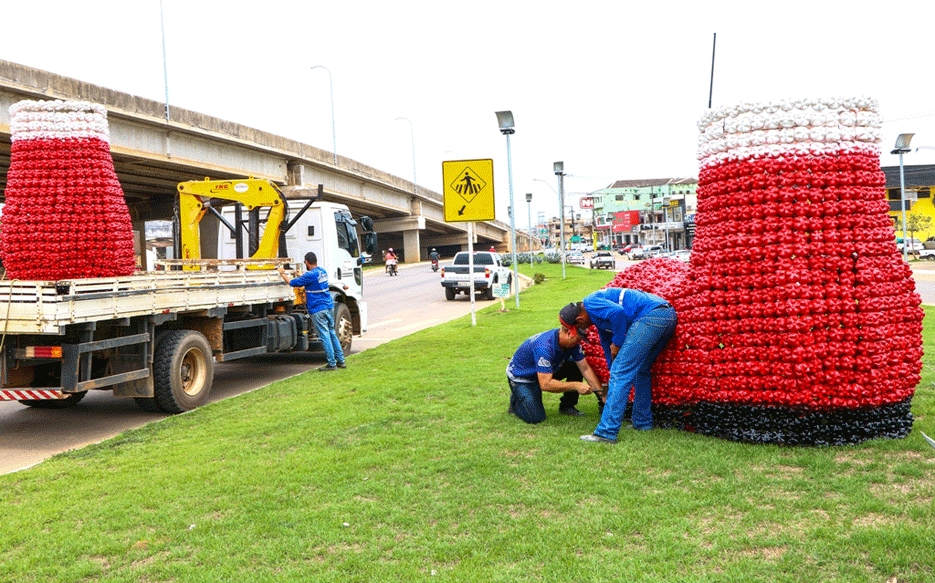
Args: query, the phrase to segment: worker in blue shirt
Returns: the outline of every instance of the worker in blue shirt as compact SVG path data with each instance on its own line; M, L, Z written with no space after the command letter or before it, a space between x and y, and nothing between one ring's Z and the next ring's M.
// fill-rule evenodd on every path
M541 392L564 393L560 403L560 413L577 416L582 414L575 408L579 394L601 393L600 381L588 364L579 345L582 340L574 326L540 332L524 341L515 353L506 369L507 376L511 391L509 411L527 423L541 423L546 417ZM575 394L573 400L569 393Z
M610 372L607 400L599 422L593 434L581 436L582 441L615 443L622 424L631 386L635 389L632 417L633 429L650 430L653 424L651 406L651 367L674 333L677 319L674 308L663 298L646 292L623 288L607 288L590 294L581 302L569 304L560 311L560 319L564 325L573 325L585 331L593 324L597 328Z
M293 287L303 287L305 291L307 311L311 316L324 350L328 364L318 369L323 372L332 371L346 367L344 354L335 330L334 317L334 303L329 288L327 271L317 265L317 255L313 252L307 252L304 258L306 272L292 280L286 275L283 268L279 267L278 271L284 281Z

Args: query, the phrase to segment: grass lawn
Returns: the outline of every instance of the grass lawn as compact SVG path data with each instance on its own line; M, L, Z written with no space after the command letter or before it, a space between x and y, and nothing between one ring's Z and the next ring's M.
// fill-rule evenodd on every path
M673 430L622 431L617 446L582 443L577 437L594 429L597 409L592 397L582 397L583 418L557 416L558 395L546 395L547 421L532 427L508 415L504 369L514 349L530 334L556 326L558 308L606 284L614 274L571 267L564 282L558 265L537 265L547 281L522 293L522 309L501 313L498 304L479 313L473 328L469 316L349 357L347 370L327 375L312 372L128 432L110 440L55 457L31 469L0 477L0 581L208 581L668 581L771 581L912 582L935 581L935 454L918 431L935 436L932 311L927 309L925 370L913 404L915 430L904 440L879 440L849 447L800 448L740 444Z

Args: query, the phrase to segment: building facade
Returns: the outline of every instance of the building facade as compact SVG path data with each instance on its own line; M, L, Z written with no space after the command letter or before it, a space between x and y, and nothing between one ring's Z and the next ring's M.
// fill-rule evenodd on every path
M904 180L906 188L905 205L907 224L906 237L916 238L924 242L930 237L935 237L935 205L931 194L935 191L935 165L920 165L908 166L904 165ZM903 202L901 192L899 166L881 168L886 176L886 188L889 211L895 230L895 237L899 239L903 237L901 201Z
M607 247L630 244L649 245L661 245L671 250L690 249L694 230L694 215L697 210L697 178L661 178L659 179L619 180L606 187L591 194L594 199L593 221L597 244Z

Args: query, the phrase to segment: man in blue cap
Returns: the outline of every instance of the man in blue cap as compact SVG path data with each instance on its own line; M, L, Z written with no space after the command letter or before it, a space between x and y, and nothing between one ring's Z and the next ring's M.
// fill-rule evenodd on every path
M650 430L653 424L651 406L651 367L674 333L677 319L675 310L664 298L638 290L622 288L609 288L589 294L582 302L568 304L559 312L562 325L572 325L585 330L593 324L597 328L610 372L607 400L600 421L593 434L581 436L582 440L591 442L616 443L628 400L631 386L635 388L632 418L634 430Z

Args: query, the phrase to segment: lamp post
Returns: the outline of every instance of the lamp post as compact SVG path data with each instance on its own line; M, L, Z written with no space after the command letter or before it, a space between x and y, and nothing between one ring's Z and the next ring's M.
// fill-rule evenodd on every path
M398 117L394 119L397 121L403 120L409 123L410 127L411 145L412 159L414 192L418 191L417 190L416 173L416 163L414 143L414 133L412 121L405 117Z
M560 251L562 270L562 278L566 279L564 231L564 195L563 180L564 174L562 161L553 162L553 169L554 173L558 178L560 218Z
M160 0L159 7L160 5L160 21L161 31L162 47L164 76L165 98L165 118L168 125L170 118L169 97L168 88L167 65L166 53L165 32L163 12L163 2Z
M335 166L337 166L336 141L335 120L334 109L333 88L332 75L329 69L322 65L311 66L310 71L319 68L323 69L328 73L329 79L329 86L331 110L333 142L333 161Z
M533 253L532 249L533 233L533 228L531 220L531 207L532 193L526 193L526 197L528 212L528 248L530 256L530 263L531 269L533 266Z
M511 238L511 260L513 268L513 281L515 288L515 302L517 310L520 307L519 286L516 251L515 221L511 155L510 136L515 133L515 126L513 116L511 110L495 112L498 121L498 125L501 133L506 136L508 171L509 195L509 211Z
M900 199L902 216L903 236L903 252L904 260L908 262L908 246L909 242L906 235L907 226L907 222L905 204L905 186L904 175L903 154L910 151L910 143L914 133L900 134L897 138L894 150L890 154L899 154L900 182Z
M671 198L667 197L663 197L663 212L665 239L665 243L664 248L666 252L671 251L670 245L669 232L668 209L671 202Z

